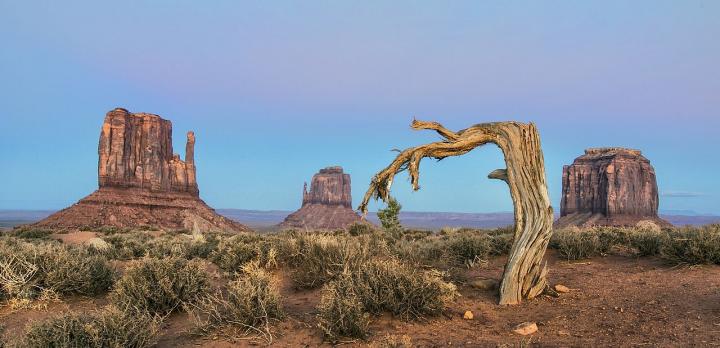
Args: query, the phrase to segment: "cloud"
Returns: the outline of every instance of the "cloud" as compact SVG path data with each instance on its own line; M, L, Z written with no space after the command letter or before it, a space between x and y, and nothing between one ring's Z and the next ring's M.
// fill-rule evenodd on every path
M706 196L706 194L705 193L686 191L666 191L661 194L662 197L673 198L690 198Z

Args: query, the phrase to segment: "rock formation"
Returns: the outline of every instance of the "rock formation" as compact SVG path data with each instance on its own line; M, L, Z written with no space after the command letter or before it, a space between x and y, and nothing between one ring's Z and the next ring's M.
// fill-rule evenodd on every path
M307 183L304 184L302 206L298 211L291 214L281 223L279 227L290 228L317 229L342 229L355 222L360 221L360 217L352 208L351 188L350 175L343 172L342 167L328 167L321 170L312 177L310 192L307 188Z
M655 172L649 161L637 150L622 148L594 148L587 150L570 165L563 168L561 207L561 217L556 223L556 227L601 225L618 226L632 226L643 220L650 220L662 226L671 225L658 217L658 208L659 200Z
M243 225L219 215L199 198L194 159L195 135L188 131L185 161L172 151L172 123L154 114L139 113L133 114L124 109L117 108L107 113L102 127L98 149L98 175L99 189L70 207L60 211L35 224L39 227L58 228L94 228L108 226L125 227L151 226L163 229L189 229L195 231L219 230L232 231L250 230Z

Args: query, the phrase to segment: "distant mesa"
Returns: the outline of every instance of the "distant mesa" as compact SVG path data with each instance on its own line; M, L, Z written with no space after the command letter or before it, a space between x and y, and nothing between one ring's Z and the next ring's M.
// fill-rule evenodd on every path
M307 190L307 183L304 184L302 206L298 211L289 215L279 226L285 228L320 229L343 229L355 222L360 221L360 217L352 208L351 186L350 175L343 172L342 167L336 166L322 169L312 177L310 191Z
M670 223L658 217L659 198L655 172L648 159L638 150L615 147L587 149L583 155L575 159L572 165L567 165L563 167L561 210L561 217L556 223L556 227L579 226L633 226L642 220L650 220L661 226L670 226Z
M144 113L131 113L120 107L107 113L101 131L98 149L98 175L99 189L70 207L62 210L34 224L39 227L72 229L87 227L127 227L150 226L168 230L185 229L196 231L221 230L226 231L248 231L247 227L217 214L214 210L199 198L194 159L195 136L193 132L187 132L186 154L184 162L178 155L173 153L172 140L172 123L157 115Z

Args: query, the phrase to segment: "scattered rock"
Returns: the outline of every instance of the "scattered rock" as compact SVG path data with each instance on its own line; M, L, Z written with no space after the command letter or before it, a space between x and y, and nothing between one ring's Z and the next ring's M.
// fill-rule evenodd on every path
M570 288L569 288L565 286L560 284L556 284L554 287L555 291L556 291L559 293L566 293L570 292Z
M538 328L536 323L532 322L525 322L516 326L513 330L516 333L524 336L532 334L538 331Z
M302 206L299 210L289 215L279 226L285 228L319 229L328 230L342 229L362 219L352 208L351 185L350 175L343 172L342 167L336 166L322 169L314 175L311 182L310 191L307 190L307 182L304 186Z
M585 150L585 154L575 159L572 165L563 167L561 206L560 218L556 223L556 227L603 225L616 226L634 226L641 221L650 221L660 226L671 226L670 223L658 217L659 198L655 172L649 161L636 149L614 148L594 148Z
M463 318L466 320L473 320L474 316L472 312L473 311L467 311L465 312Z
M492 290L498 288L499 284L498 280L492 279L478 279L469 283L470 286L476 289L483 290Z
M245 226L219 215L199 198L194 159L195 136L193 132L187 132L185 161L172 151L172 123L156 115L144 113L131 113L120 107L107 113L101 130L98 151L98 177L99 189L72 206L62 210L33 225L44 228L77 229L84 227L98 228L105 227L131 227L152 226L160 229L173 230L185 229L197 232L212 230L239 232L251 230Z

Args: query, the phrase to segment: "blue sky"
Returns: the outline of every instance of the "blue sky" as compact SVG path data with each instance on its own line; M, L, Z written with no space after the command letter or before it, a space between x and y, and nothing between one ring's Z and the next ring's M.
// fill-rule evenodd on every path
M393 160L392 150L437 140L435 134L411 131L408 126L413 117L441 122L453 130L477 123L509 119L536 122L542 135L551 198L559 209L561 169L590 146L626 146L641 149L656 168L661 195L661 209L720 213L719 148L720 104L720 2L714 1L302 1L140 1L0 1L0 183L0 209L57 209L71 204L96 189L97 141L104 114L115 107L159 114L173 121L176 150L182 154L185 131L192 129L197 135L196 158L201 196L216 208L295 209L300 205L302 185L321 167L340 164L352 175L355 206L373 174ZM503 183L486 179L487 173L504 165L498 148L490 146L437 163L427 159L421 167L421 191L412 193L403 173L392 190L407 210L477 212L511 211L510 195Z

